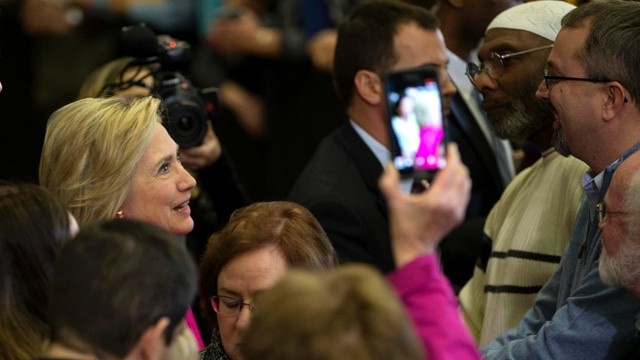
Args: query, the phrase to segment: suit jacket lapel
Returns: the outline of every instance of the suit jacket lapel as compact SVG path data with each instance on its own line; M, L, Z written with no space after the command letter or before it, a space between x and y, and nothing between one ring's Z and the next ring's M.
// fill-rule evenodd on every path
M454 121L458 123L460 127L467 135L472 145L482 160L490 171L490 175L496 184L500 184L503 190L505 185L499 170L495 154L491 145L488 141L464 100L458 92L451 99L450 103L451 115L448 121Z
M353 128L351 124L347 122L337 131L337 141L345 150L350 158L354 160L355 165L362 176L366 184L375 195L381 212L386 216L387 212L386 207L386 203L378 187L378 180L382 173L382 166L378 160L366 144Z

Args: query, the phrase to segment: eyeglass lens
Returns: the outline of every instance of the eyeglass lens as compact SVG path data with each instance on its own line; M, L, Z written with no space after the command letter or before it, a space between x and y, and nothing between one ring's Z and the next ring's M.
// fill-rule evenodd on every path
M467 74L471 82L475 85L476 79L478 75L482 72L486 72L488 76L495 80L501 76L503 69L503 63L501 57L497 53L492 53L489 59L488 59L481 64L469 63L467 69Z
M222 315L229 316L233 316L239 314L244 306L248 306L251 311L253 311L255 307L255 301L250 303L246 303L239 299L231 297L225 296L213 296L211 299L211 304L215 312Z
M469 63L467 67L467 75L472 83L475 85L477 76L484 70L493 80L497 80L502 74L504 70L504 60L510 58L523 55L541 50L552 48L553 44L552 44L512 53L501 55L497 53L492 53L488 59L479 65L475 63Z

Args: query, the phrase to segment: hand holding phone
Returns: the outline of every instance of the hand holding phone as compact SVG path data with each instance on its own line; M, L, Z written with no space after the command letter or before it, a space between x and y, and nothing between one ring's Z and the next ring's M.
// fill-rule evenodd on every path
M389 72L384 79L387 110L387 120L389 132L392 160L396 167L403 176L421 180L430 181L437 170L442 169L446 163L445 145L446 141L446 125L442 112L442 103L438 79L438 71L435 67L424 66L416 68Z

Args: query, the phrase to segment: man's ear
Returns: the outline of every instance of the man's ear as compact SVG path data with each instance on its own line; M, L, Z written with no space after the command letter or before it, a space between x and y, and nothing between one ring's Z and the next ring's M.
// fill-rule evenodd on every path
M382 81L376 73L368 70L361 70L356 73L354 78L355 90L360 98L370 105L379 105L383 97L383 90Z
M164 351L167 351L168 346L165 342L165 334L170 322L169 318L165 316L161 318L156 322L144 330L138 341L130 352L128 358L136 359L151 360L160 359L159 355Z
M603 115L606 122L607 121L613 119L623 108L629 101L624 88L619 82L613 82L609 84L607 89L608 91L607 95L608 95L603 112L605 113Z

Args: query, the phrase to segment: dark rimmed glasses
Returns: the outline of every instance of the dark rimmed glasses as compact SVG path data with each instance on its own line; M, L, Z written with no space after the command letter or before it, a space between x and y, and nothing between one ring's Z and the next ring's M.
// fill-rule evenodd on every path
M493 52L488 59L479 64L471 62L467 64L467 69L466 74L473 85L475 86L477 77L484 71L492 80L497 80L502 74L504 70L504 63L507 59L542 50L552 48L553 44L534 48L517 52L503 55Z
M551 89L554 84L561 81L580 81L596 83L606 83L612 80L601 78L585 78L573 77L557 76L549 75L549 69L545 67L544 71L544 75L545 85L547 89Z
M602 222L608 214L628 214L628 212L618 211L611 211L607 210L605 205L602 201L596 205L596 211L598 215L598 218L599 222Z
M248 306L248 307L252 313L255 309L256 300L247 304L240 299L228 296L217 296L217 295L210 298L212 307L217 314L224 316L238 316L240 312L244 306Z

